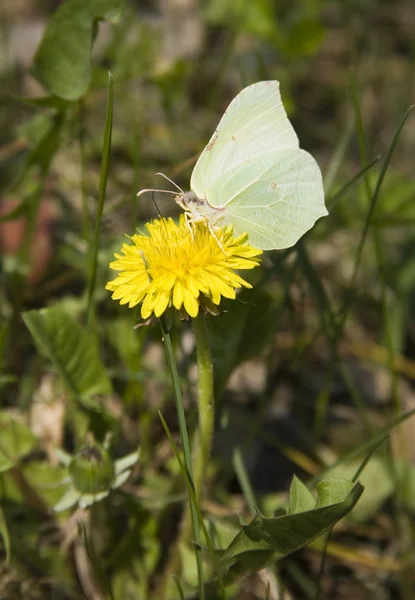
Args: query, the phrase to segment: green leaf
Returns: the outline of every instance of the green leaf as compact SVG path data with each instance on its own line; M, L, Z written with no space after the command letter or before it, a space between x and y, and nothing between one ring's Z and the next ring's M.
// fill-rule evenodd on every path
M0 534L3 540L6 556L6 565L10 560L11 549L10 538L8 529L2 509L0 507Z
M81 97L86 91L89 85L91 77L91 53L93 41L96 33L96 24L98 20L106 20L114 23L121 17L125 4L125 0L68 0L59 6L50 20L34 59L32 73L52 94L67 100L75 100Z
M9 188L9 193L15 192L26 176L29 180L32 176L31 169L39 170L44 177L47 174L55 154L59 147L61 139L61 134L65 120L65 110L54 113L52 117L48 118L39 115L27 122L20 129L20 134L26 138L28 143L31 148L25 156L22 167ZM37 192L33 191L27 197L22 199L18 205L0 218L0 222L4 222L13 220L26 213L30 208L30 203Z
M250 2L245 2L245 0L211 0L205 12L205 17L207 21L215 24L225 24L235 29L248 32L258 37L273 38L276 34L276 26L273 3L271 0L250 0Z
M100 358L96 338L76 323L70 315L58 308L48 308L46 309L29 311L22 314L23 319L31 333L37 346L52 362L62 378L66 386L73 396L77 398L88 398L97 394L107 394L111 392L111 384Z
M374 455L367 464L361 474L359 478L366 490L365 494L354 511L352 516L354 521L359 521L364 522L378 513L382 505L392 494L394 490L394 482L390 468L382 458ZM361 461L355 460L339 464L333 468L329 468L326 473L328 477L352 478L358 468ZM323 458L329 453L323 450Z
M63 111L71 104L66 100L53 95L45 96L33 97L27 96L20 96L14 95L13 98L17 101L29 106L56 109L60 111Z
M222 551L218 567L220 573L225 576L227 581L232 581L235 577L247 572L259 570L269 562L279 560L303 547L329 530L352 509L363 492L363 488L360 484L341 479L334 478L320 481L316 486L318 496L315 508L272 518L266 518L258 513L250 523L242 526L241 530L233 540L226 550ZM290 490L295 496L290 501L290 505L294 510L299 509L301 505L309 507L311 503L300 484L296 481Z
M18 460L30 452L36 445L36 438L29 428L25 424L21 422L13 415L6 411L0 411L0 429L1 433L0 446L0 473L6 471L15 465Z
M313 509L315 505L315 500L313 496L307 487L294 475L290 488L289 503L289 514L295 514L309 510Z
M25 165L25 172L30 166L38 165L43 173L47 173L53 158L59 146L61 133L65 118L65 111L59 111L51 118L48 124L48 129L28 155Z
M25 461L21 467L23 477L26 481L33 489L39 497L39 500L44 502L48 506L52 507L62 496L62 490L64 486L66 487L69 482L67 470L63 465L53 465L47 462L41 460L37 460L31 457L31 461Z

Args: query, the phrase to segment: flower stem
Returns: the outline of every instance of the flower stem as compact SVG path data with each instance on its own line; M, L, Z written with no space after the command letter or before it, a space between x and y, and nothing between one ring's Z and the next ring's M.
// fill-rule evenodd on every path
M180 435L183 447L185 466L188 472L190 482L194 482L192 468L192 464L189 439L187 429L180 384L172 343L167 323L165 317L161 317L160 321L167 358L172 377ZM195 542L195 550L197 565L199 585L199 599L204 600L203 570L200 549L200 527L197 510L190 493L189 494L190 513ZM178 556L178 552L173 559L172 567L176 565Z
M197 500L200 503L202 493L203 483L205 479L211 451L214 426L213 370L211 355L208 340L205 319L204 315L200 315L193 320L193 329L195 337L198 372L198 397L199 425L194 446L193 466L195 493Z
M189 493L189 503L185 509L179 535L175 545L174 552L169 562L167 572L174 572L178 568L180 544L190 535L192 526L194 534L199 581L199 600L203 600L205 596L203 581L202 563L200 553L200 524L198 520L198 508L200 515L202 491L211 450L214 426L213 369L204 316L200 315L193 320L193 329L195 337L198 371L198 406L199 418L198 429L195 436L192 462L178 375L170 336L165 318L160 318L167 357L173 381L180 432L184 453L184 462L193 486L193 494ZM158 590L158 597L164 597L166 581L163 581Z

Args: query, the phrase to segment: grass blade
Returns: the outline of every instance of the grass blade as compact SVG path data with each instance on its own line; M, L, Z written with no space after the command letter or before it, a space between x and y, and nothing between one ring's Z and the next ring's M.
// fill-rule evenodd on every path
M346 152L352 138L353 132L353 120L349 119L345 130L342 135L330 161L324 177L324 187L326 196L330 193L337 176L340 167L344 160Z
M92 244L91 252L88 293L87 300L87 326L91 329L93 321L95 309L94 294L96 283L100 230L108 177L111 148L113 109L113 76L109 71L108 81L107 106L103 146L99 188L99 192L95 227L95 231Z
M237 478L248 506L251 511L255 511L255 507L257 504L254 491L251 484L248 473L245 466L240 446L236 446L233 452L232 459L232 464Z
M365 167L364 167L348 182L337 192L333 196L327 200L327 204L330 209L352 188L354 184L358 182L362 176L366 176L367 172L379 161L379 157L377 157Z
M381 444L394 428L401 424L415 414L415 408L406 412L395 419L385 427L380 429L372 438L350 451L343 455L331 465L327 468L333 469L344 462L352 461L358 458L363 454L371 452ZM312 478L309 483L309 486L311 486L322 477L325 471Z

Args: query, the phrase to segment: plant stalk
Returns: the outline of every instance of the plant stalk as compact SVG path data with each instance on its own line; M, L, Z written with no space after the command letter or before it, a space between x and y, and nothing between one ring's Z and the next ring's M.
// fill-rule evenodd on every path
M172 378L178 420L180 433L183 449L185 466L188 473L190 484L194 485L194 480L192 470L192 464L190 446L185 416L178 372L171 339L167 323L165 317L161 317L160 320L166 354ZM189 492L189 500L183 521L183 525L179 537L176 542L176 546L169 565L169 571L175 572L179 565L179 554L177 551L180 540L189 535L193 529L195 544L195 552L197 565L199 586L199 599L204 600L203 569L200 548L200 527L197 509ZM160 595L164 597L166 581L162 581L160 589Z
M193 457L193 467L195 494L200 505L203 488L203 484L205 480L211 452L215 417L213 391L213 368L204 315L200 315L193 320L193 329L195 337L198 373L198 403L199 423L194 444Z

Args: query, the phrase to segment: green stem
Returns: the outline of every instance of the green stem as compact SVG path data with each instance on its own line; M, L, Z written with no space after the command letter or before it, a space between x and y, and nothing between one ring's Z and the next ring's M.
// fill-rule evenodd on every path
M132 195L131 200L131 214L132 230L135 234L137 225L137 197L139 177L139 146L140 142L139 131L138 123L135 123L135 129L133 138L132 151L133 175Z
M193 486L194 484L190 446L184 410L179 378L171 338L165 317L161 317L160 320L166 354L172 378L178 420L181 440L183 446L185 467L188 473L189 480ZM205 598L203 581L203 569L200 550L200 527L197 508L189 491L189 500L191 520L195 542L195 551L198 571L199 591L199 598L202 600ZM176 566L179 554L176 552L171 566ZM186 535L188 529L187 525L183 527L182 535ZM188 520L185 515L184 522L185 524Z
M113 78L111 73L109 73L108 82L107 107L105 125L100 177L99 186L98 202L95 226L95 231L92 242L91 255L87 301L87 326L90 330L93 323L95 308L94 294L95 290L97 274L98 256L100 233L101 223L103 212L109 168L111 147L113 109Z
M171 374L176 404L176 408L181 439L183 447L185 463L186 468L190 476L191 481L193 481L191 457L190 445L189 440L182 397L178 371L174 355L172 342L166 319L163 315L160 319L160 321L163 337L163 341L165 346L167 359Z
M88 191L86 175L87 171L86 133L85 130L85 106L83 98L78 101L79 115L79 143L81 174L80 187L82 203L82 226L84 239L90 244L90 237L91 237L89 216L88 211Z
M200 315L193 320L193 329L195 337L197 358L198 374L198 399L199 425L194 448L193 466L195 491L198 502L200 501L202 493L203 483L206 477L206 471L208 466L211 450L214 426L213 370L211 355L207 335L205 320L204 315Z

